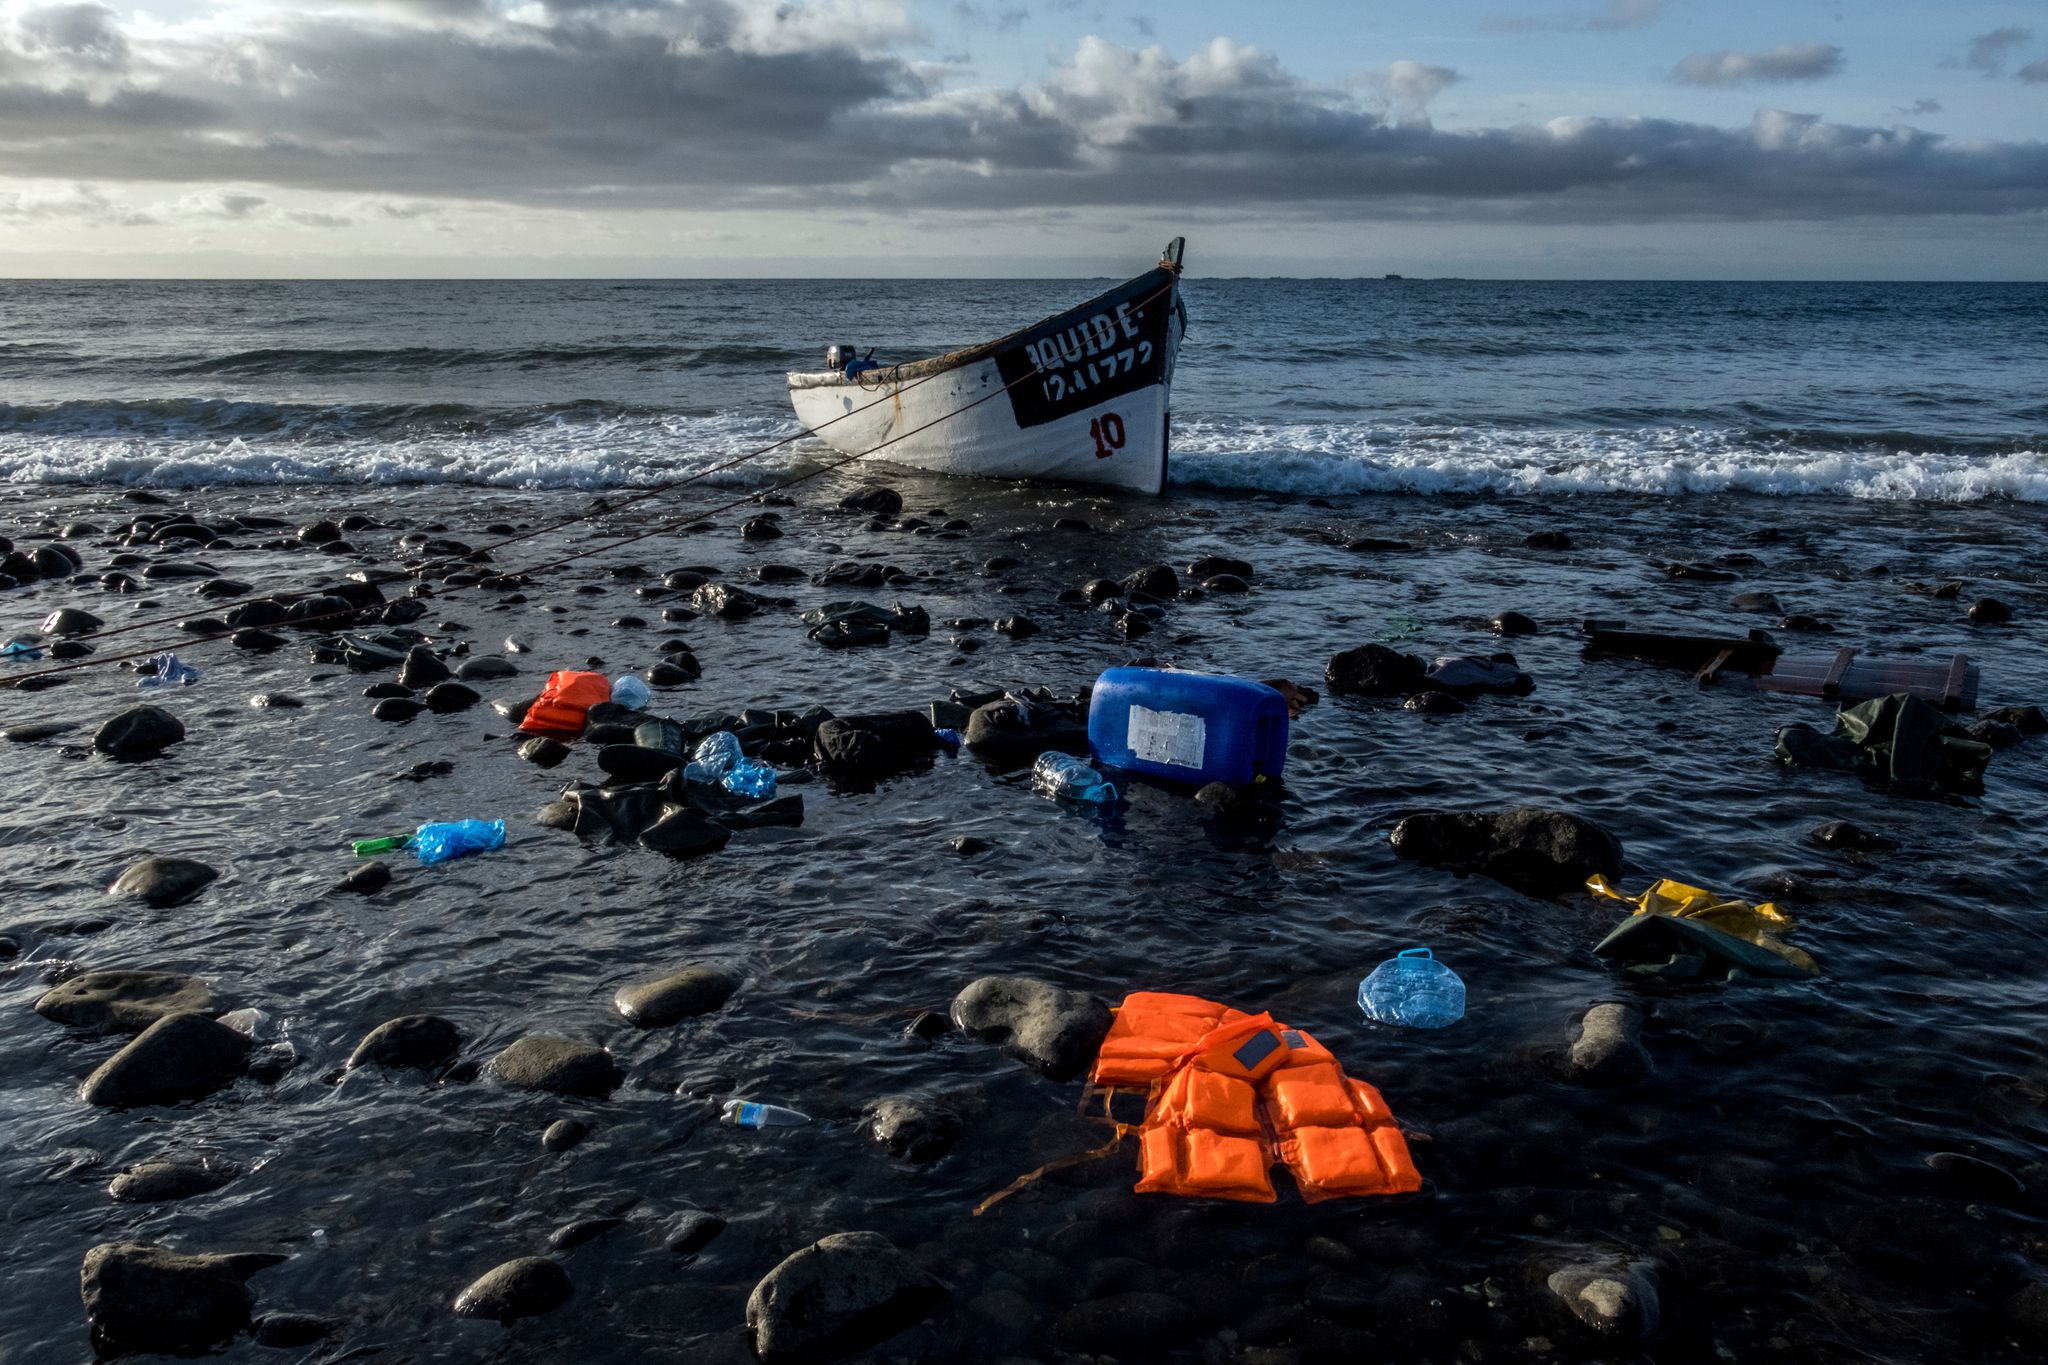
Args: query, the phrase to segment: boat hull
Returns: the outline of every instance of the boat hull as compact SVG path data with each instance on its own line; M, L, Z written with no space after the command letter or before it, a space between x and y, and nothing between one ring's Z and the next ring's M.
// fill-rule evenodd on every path
M1158 495L1165 487L1169 450L1170 385L1181 332L1175 273L1161 269L985 347L913 364L870 371L850 379L832 372L790 374L790 397L799 421L836 451L945 475L1093 484Z

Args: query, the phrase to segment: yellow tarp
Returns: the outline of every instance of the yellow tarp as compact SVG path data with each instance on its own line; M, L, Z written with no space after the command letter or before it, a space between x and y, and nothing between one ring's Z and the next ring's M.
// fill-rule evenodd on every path
M1659 880L1636 896L1626 895L1600 874L1593 874L1585 884L1592 892L1633 906L1636 915L1655 914L1698 921L1774 953L1807 974L1818 973L1818 965L1810 955L1776 937L1772 930L1787 931L1795 927L1792 918L1772 902L1753 904L1721 896L1708 890L1667 879Z

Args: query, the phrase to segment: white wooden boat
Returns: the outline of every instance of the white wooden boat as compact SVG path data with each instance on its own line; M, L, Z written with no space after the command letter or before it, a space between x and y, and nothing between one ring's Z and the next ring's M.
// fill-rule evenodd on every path
M1178 290L1185 239L1175 238L1155 268L1075 307L992 341L924 359L880 367L855 359L849 346L829 349L827 370L788 374L791 400L799 421L835 450L947 475L1100 484L1156 495L1164 490L1169 446L1169 391L1177 350L1186 326Z

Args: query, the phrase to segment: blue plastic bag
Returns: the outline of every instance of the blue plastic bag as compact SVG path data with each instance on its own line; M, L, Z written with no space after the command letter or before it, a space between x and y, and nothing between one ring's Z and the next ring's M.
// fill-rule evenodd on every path
M506 839L506 826L504 820L488 821L471 819L462 821L426 823L420 826L413 836L412 845L422 864L431 864L503 847Z
M1416 1028L1441 1028L1457 1022L1464 1016L1465 984L1450 968L1434 960L1430 948L1409 948L1379 965L1359 986L1358 1003L1368 1018L1377 1022Z

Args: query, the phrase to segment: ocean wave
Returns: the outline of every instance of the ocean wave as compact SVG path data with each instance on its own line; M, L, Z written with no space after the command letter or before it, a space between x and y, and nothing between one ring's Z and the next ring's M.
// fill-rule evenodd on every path
M810 354L773 346L743 345L694 346L662 343L614 343L489 349L422 347L378 348L260 348L207 357L166 367L164 373L182 376L254 377L276 375L327 375L483 368L518 368L580 366L775 366L802 363Z
M1456 427L1376 429L1349 425L1196 422L1176 427L1168 479L1177 485L1315 495L1371 493L1631 494L1665 496L1734 492L1774 496L1832 495L1874 500L1964 502L1999 499L2048 503L2048 448L1969 452L1942 449L1911 449L1883 440L1805 445L1733 430L1650 428L1621 431L1538 431Z
M453 402L415 403L303 404L204 398L72 400L45 404L0 404L0 441L12 435L130 438L157 437L185 440L265 436L315 440L428 430L466 434L562 422L593 422L637 415L667 415L593 399L515 408L488 408Z

